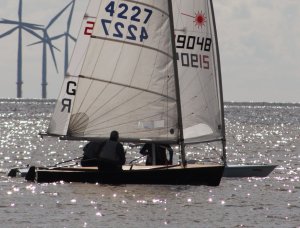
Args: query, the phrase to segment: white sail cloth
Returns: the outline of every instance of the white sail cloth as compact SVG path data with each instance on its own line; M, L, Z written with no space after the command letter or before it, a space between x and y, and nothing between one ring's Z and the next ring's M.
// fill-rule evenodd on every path
M180 90L182 114L184 134L184 139L186 143L193 142L200 142L220 139L224 137L224 128L222 108L223 105L222 96L220 64L218 56L218 49L217 36L215 28L215 21L213 13L212 0L175 0L173 4L174 24L176 36L175 39L178 62L178 72L180 83Z
M71 106L74 100L77 84L79 74L83 64L84 57L86 53L90 38L98 12L101 1L97 0L90 0L82 21L81 27L78 35L69 66L64 80L61 89L55 109L47 131L48 134L59 135L66 135L68 130L69 120L72 112L66 111L72 107ZM69 104L69 108L64 110L64 103L65 105Z
M180 135L176 92L174 75L174 64L172 40L174 36L171 31L168 0L155 1L151 0L121 0L117 1L107 0L91 0L78 39L54 114L47 133L59 135L68 135L73 137L100 138L107 138L112 130L118 130L122 139L132 141L142 139L156 141L178 142ZM208 0L174 0L173 7L176 53L180 92L184 143L195 143L213 140L219 140L225 137L220 64L218 54L218 46L212 2Z
M83 63L76 89L76 98L71 101L61 102L61 110L70 111L71 117L68 128L67 134L73 137L107 137L112 130L118 130L121 138L125 138L129 140L142 139L148 139L156 141L176 141L178 137L178 123L176 94L174 82L174 72L171 29L170 24L168 0L154 1L150 0L138 1L117 1L103 0L100 5L96 21Z

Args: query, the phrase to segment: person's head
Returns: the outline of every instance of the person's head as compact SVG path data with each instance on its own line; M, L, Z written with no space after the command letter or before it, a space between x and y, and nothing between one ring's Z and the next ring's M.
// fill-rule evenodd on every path
M119 137L119 135L118 131L112 131L110 135L110 140L113 141L118 141Z

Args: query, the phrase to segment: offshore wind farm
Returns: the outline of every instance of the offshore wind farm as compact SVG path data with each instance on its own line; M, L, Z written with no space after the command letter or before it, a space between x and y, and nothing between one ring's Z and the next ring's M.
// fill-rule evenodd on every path
M42 23L37 17L35 20L27 20L29 15L26 11L27 7L32 7L34 1L28 1L18 0L18 5L16 5L15 14L10 17L6 17L0 18L0 43L6 47L1 49L6 51L11 56L15 55L17 57L10 60L16 62L13 65L15 70L14 75L12 69L9 75L4 75L9 78L8 83L14 77L16 88L15 97L19 98L30 97L30 91L24 92L26 86L39 81L40 85L41 94L39 98L49 98L48 92L49 80L55 76L54 82L52 79L52 86L59 87L67 70L70 54L73 46L76 41L77 30L71 31L75 7L77 2L76 0L65 1L61 1L60 8L56 7L56 11L48 12L48 20ZM27 64L31 59L33 54L40 56L36 62L34 68L28 69ZM80 9L77 13L82 19L83 6L81 1ZM13 44L16 47L11 47L12 45L6 45L8 39L10 42L14 40ZM50 98L56 98L57 93L51 94Z
M300 46L297 38L300 34L300 29L297 23L300 10L300 2L296 1L261 0L248 0L242 1L230 0L226 1L214 0L216 14L222 69L224 81L224 100L242 102L246 101L261 102L299 102L298 86L300 82L299 71ZM42 98L42 83L47 89L47 98L57 98L74 45L74 38L78 35L79 27L89 0L64 0L56 1L34 0L0 0L0 65L1 73L0 98L17 98L17 87L22 88L22 94L18 97L29 98ZM52 41L46 45L47 49L46 61L42 59L43 49L43 31L48 25L47 32ZM22 67L17 66L20 58L18 52L22 54ZM50 50L52 48L57 66L57 70ZM58 17L54 19L68 4L69 6ZM42 73L43 69L47 71L46 75ZM48 63L43 68L43 61ZM19 37L21 33L21 43ZM43 76L46 81L42 81ZM40 42L39 44L31 45Z

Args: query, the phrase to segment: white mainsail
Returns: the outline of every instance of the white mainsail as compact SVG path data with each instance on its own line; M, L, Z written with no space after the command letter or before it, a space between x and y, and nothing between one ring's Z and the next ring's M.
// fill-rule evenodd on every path
M68 81L69 89L76 85L76 95L71 92L66 96L75 96L70 102L70 106L64 102L65 97L58 101L60 107L59 111L71 116L66 135L73 137L96 138L107 138L112 130L118 130L123 141L146 140L170 142L177 142L179 137L177 107L174 73L172 40L173 36L171 31L168 0L154 1L150 0L136 1L126 0L120 1L102 0L97 15L96 21L79 76L78 81ZM60 117L54 117L56 123Z
M70 112L72 102L73 104L74 96L76 92L76 88L79 74L82 67L84 58L93 29L101 1L97 0L90 0L82 22L78 37L75 46L68 69L61 90L52 118L47 131L48 134L59 135L66 135L71 114ZM67 111L63 111L65 106Z
M128 140L145 139L156 141L177 141L179 137L178 126L179 128L176 100L173 59L168 1L134 1L128 0L118 1L104 0L100 1L92 0L87 10L64 84L51 122L48 130L49 134L68 135L74 137L99 138L108 137L110 130L118 130L123 138ZM225 135L220 64L219 59L217 37L212 2L208 0L175 0L173 4L175 35L175 40L180 90L184 143L194 143L224 139Z
M177 60L182 110L182 117L184 132L184 139L185 143L195 143L225 139L223 105L220 64L218 53L218 46L212 2L211 0L175 0L173 4L174 24L176 37L175 37L177 56Z

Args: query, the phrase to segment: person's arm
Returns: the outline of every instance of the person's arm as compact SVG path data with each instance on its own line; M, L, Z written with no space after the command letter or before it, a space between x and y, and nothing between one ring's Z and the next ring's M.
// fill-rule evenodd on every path
M167 147L167 149L169 152L169 164L171 164L172 166L173 162L173 150L169 144Z
M126 156L124 155L126 155L123 145L120 143L118 143L117 147L118 145L118 151L117 149L120 159L121 166L122 165L124 165L126 161Z
M149 145L151 144L145 144L141 150L140 149L140 154L144 155L148 155L149 153Z

